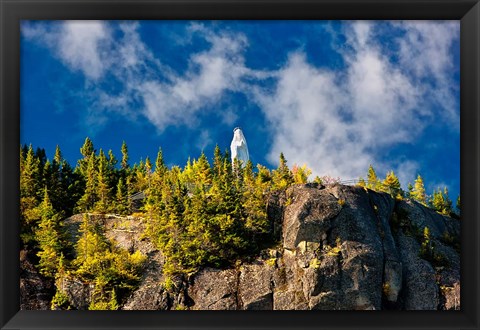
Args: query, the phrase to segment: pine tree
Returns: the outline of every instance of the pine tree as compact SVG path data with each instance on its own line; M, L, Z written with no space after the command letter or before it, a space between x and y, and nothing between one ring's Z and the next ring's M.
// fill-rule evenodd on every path
M130 210L130 209L127 186L125 184L123 180L123 178L120 178L117 185L116 192L116 202L115 204L116 212L122 215L128 214Z
M413 198L412 194L413 190L413 187L411 183L409 181L407 188L408 190L407 197L412 198Z
M277 169L273 171L273 175L272 179L273 183L273 188L277 190L285 189L289 187L294 181L293 176L287 165L287 161L283 153L280 153L279 161L279 165Z
M198 188L203 190L205 192L212 184L212 172L206 156L202 151L202 153L198 160L194 161L192 166L194 177L194 181ZM230 169L231 172L231 166Z
M20 197L27 198L33 198L39 201L41 200L40 196L41 188L40 189L41 182L40 165L40 161L35 155L32 146L30 145L24 162L23 169L20 179Z
M76 255L76 259L74 260L74 264L78 269L79 275L93 276L103 270L101 263L101 257L104 252L107 251L109 246L102 229L99 223L98 223L88 215L84 213L82 222L79 229L80 237L77 242L75 247Z
M435 190L434 189L433 195L429 202L430 206L438 212L442 214L449 215L452 211L452 202L449 198L448 195L448 191L446 187L445 187L443 193L441 189Z
M39 207L40 209L41 219L35 234L39 245L39 250L38 254L39 260L38 266L42 274L49 277L54 277L59 265L62 247L62 238L60 222L61 218L61 214L56 213L49 198L47 187L45 187L43 201Z
M63 160L62 154L60 149L59 145L56 145L55 155L54 156L54 160L57 164L61 164Z
M392 197L401 197L402 195L401 186L398 177L393 173L395 172L391 171L389 172L388 172L384 181L383 182L383 187L386 191L386 192L390 193Z
M214 150L213 169L214 176L215 178L220 177L222 173L223 163L222 154L218 145L219 144L217 144Z
M167 168L164 162L162 149L160 147L159 149L155 163L155 173L160 177L162 177L165 173L167 170Z
M122 155L121 166L122 170L126 171L127 170L129 169L128 159L129 161L128 149L127 145L125 141L122 142L121 151Z
M111 202L111 189L109 184L108 161L102 149L100 149L98 161L98 164L96 193L98 197L95 206L95 210L101 213L106 213L109 211Z
M90 158L93 157L95 158L95 152L93 144L93 142L87 137L83 145L80 149L80 153L82 154L83 158L79 160L78 161L78 169L82 176L86 177L88 169Z
M267 215L266 208L265 198L264 194L267 186L259 180L257 183L253 171L253 163L249 160L245 166L244 177L244 181L245 189L243 193L243 200L242 204L245 211L245 228L250 231L253 236L253 240L255 241L263 235L269 232L270 226Z
M367 188L377 191L379 187L379 181L375 171L372 165L370 165L368 170L367 177Z
M268 184L266 185L270 187L270 185L272 182L272 177L271 173L268 168L265 167L265 166L258 164L257 165L258 172L257 179L258 184Z
M415 181L413 189L411 193L410 192L411 197L420 203L426 206L427 202L427 198L423 181L422 176L418 175L416 180Z
M361 177L360 177L357 184L358 186L366 188L364 187L366 187L366 183L364 179Z
M41 189L40 161L35 156L32 146L30 145L25 154L25 150L21 151L25 155L23 161L21 161L20 184L20 210L21 232L22 241L26 244L34 243L33 230L35 224L40 218L37 207L41 201L40 193Z
M95 157L92 151L91 155L88 159L88 166L86 170L85 177L85 188L84 193L80 200L79 200L77 204L80 212L85 212L91 210L94 206L98 199L97 190L98 179L98 175L96 170L96 166Z
M295 185L296 184L306 184L308 181L308 177L311 175L312 171L308 168L307 168L306 164L300 167L299 166L295 164L292 169L292 173Z
M85 188L85 182L83 178L79 173L74 171L70 164L63 158L61 168L61 183L62 187L61 191L65 193L64 194L61 199L62 210L64 210L66 216L72 215L75 207L82 196L84 192Z

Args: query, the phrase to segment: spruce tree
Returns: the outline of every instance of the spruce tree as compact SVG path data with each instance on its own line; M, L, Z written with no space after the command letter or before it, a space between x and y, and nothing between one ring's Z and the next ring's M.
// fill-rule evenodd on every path
M167 168L164 162L163 156L163 152L161 148L159 148L159 149L155 163L155 173L160 177L162 177L165 173L167 170Z
M130 168L129 167L128 160L129 160L128 149L127 145L125 141L122 142L121 150L122 156L121 165L121 169L125 171Z
M308 182L308 178L311 174L312 172L305 164L301 167L295 164L292 169L292 172L295 184L305 184Z
M367 188L377 191L379 187L379 181L375 171L372 165L370 165L368 170L367 177Z
M32 146L30 145L21 164L20 181L20 210L21 232L22 239L25 244L34 243L33 232L33 227L40 217L37 207L41 201L41 189L40 162L35 156Z
M85 177L85 188L83 196L80 199L77 204L80 212L86 212L93 209L94 206L98 199L97 190L97 184L98 176L96 168L95 156L93 152L88 159L88 166L86 170Z
M116 212L122 215L128 214L130 210L129 202L128 191L127 187L123 180L123 178L120 178L117 185L116 190L116 201L115 206Z
M213 169L214 177L220 177L222 172L223 164L223 159L222 154L218 145L219 144L217 144L214 150Z
M265 184L259 180L257 181L253 172L253 163L249 160L245 166L244 175L244 184L245 188L243 194L243 202L242 204L245 211L245 228L250 231L254 243L257 243L265 234L269 232L270 228L266 210L266 204L264 195L266 188Z
M106 213L109 211L111 202L111 189L109 185L108 161L102 149L100 149L98 161L98 165L96 185L96 193L98 197L95 206L95 211L102 213Z
M84 213L82 222L79 228L80 237L77 242L75 247L76 255L76 259L74 260L74 264L79 269L78 273L88 277L92 277L102 270L100 265L101 257L108 248L109 247L108 242L99 223L88 215Z
M55 274L59 265L62 247L62 237L60 221L61 219L61 214L56 213L49 198L47 187L44 187L44 199L39 207L40 209L41 219L35 234L39 247L39 251L37 254L39 258L38 266L42 274L49 277L54 277Z
M357 185L361 187L365 187L364 188L366 187L366 183L364 179L361 177L358 179L358 181Z
M273 183L273 187L275 190L279 190L288 188L294 181L293 176L290 170L287 165L287 161L283 153L280 153L279 160L279 165L277 169L273 171L272 179Z
M424 183L422 177L418 175L416 180L415 181L413 189L410 195L414 199L420 203L426 206L427 204L427 198L425 190Z
M83 158L79 160L78 161L78 169L82 176L86 177L90 158L93 157L95 158L95 152L93 144L93 142L87 137L83 145L80 149L80 153L82 154Z
M442 214L449 215L452 211L452 202L449 198L448 195L448 191L446 187L445 187L443 193L441 189L435 190L434 191L432 197L429 202L430 206L438 212Z
M55 153L54 155L54 159L53 159L57 164L61 164L63 160L63 158L59 145L56 145Z
M401 185L398 178L393 171L389 171L391 172L388 172L384 181L383 182L383 188L394 197L401 197L402 193L401 189Z
M41 186L40 161L35 155L33 150L32 145L30 145L25 159L23 167L23 171L20 177L20 197L27 198L32 198L39 201L41 200Z
M61 183L62 187L61 191L65 193L64 194L61 200L62 210L64 210L66 216L70 216L72 214L75 207L77 203L82 196L84 192L85 186L85 182L83 177L79 173L74 171L70 164L63 158L61 168Z
M407 197L412 198L413 198L412 194L413 190L413 187L411 183L409 181L407 188L408 190Z

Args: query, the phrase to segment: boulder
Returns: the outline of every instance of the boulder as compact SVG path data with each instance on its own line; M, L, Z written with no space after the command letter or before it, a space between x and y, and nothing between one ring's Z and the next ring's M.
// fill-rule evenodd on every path
M232 269L222 270L210 268L205 268L195 275L188 288L188 295L193 301L192 309L201 310L234 310L238 308L237 300L238 282L238 274L236 270Z
M242 304L243 309L248 310L273 310L273 266L272 266L265 262L259 262L259 263L247 265L241 265L238 290L239 294L239 298Z

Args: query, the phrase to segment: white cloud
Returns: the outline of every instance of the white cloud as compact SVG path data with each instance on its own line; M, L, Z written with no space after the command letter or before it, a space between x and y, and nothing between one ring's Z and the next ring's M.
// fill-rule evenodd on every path
M136 89L143 99L145 104L144 114L161 131L170 125L195 125L198 113L202 111L209 111L209 107L213 106L227 92L244 91L249 88L242 80L249 77L257 78L264 77L265 73L251 70L245 67L243 52L248 43L243 35L234 35L227 33L216 34L200 25L196 24L191 27L192 33L200 33L210 45L208 49L191 55L189 59L189 67L183 76L173 75L168 81L148 80L140 84ZM229 114L224 120L231 122L236 118Z
M364 176L369 165L373 163L380 177L393 168L404 185L413 180L419 167L416 162L395 160L388 163L381 155L400 143L413 143L428 123L425 118L433 118L438 115L438 109L425 108L426 100L430 95L422 79L410 74L410 68L404 61L399 65L392 62L373 35L373 22L356 22L346 27L347 44L338 49L346 62L346 69L342 71L319 70L307 62L305 56L298 52L291 55L287 63L278 73L278 83L274 92L257 90L256 96L269 121L274 141L268 156L271 163L277 163L279 153L283 152L291 164L307 164L313 171L314 175L329 175L349 179ZM438 72L428 78L436 81L441 78L439 91L443 91L444 85L451 84L452 78L446 74L451 66L451 55L447 50L456 33L449 33L446 42L431 42L430 53L440 51L445 58L429 65L431 72ZM403 22L407 40L415 39L408 34L418 34L419 27ZM419 49L425 46L419 43L410 45ZM420 30L426 34L436 27ZM455 101L450 101L445 108L454 106ZM456 99L451 95L447 95L448 100Z
M83 71L85 75L93 79L97 79L101 77L106 67L103 57L108 55L102 53L105 47L104 43L109 41L110 36L105 24L100 21L67 21L62 25L62 29L59 34L58 47L59 54L63 61L69 65L74 69Z
M399 56L401 66L412 73L417 80L428 79L434 81L434 87L429 89L435 91L428 96L430 101L436 101L438 105L443 111L437 114L443 119L450 123L453 129L459 130L459 106L455 101L454 93L458 93L459 86L453 85L451 77L454 67L453 58L451 50L452 44L454 40L458 40L459 35L460 25L458 21L445 21L437 22L415 21L397 23L396 26L402 28L405 32L405 38L398 38L397 42L400 48ZM430 85L423 86L425 94L429 92L426 88Z
M60 22L55 22L49 25L39 24L22 24L22 36L44 44L54 51L55 55L66 65L74 70L83 72L88 78L96 80L102 76L110 63L104 59L109 58L106 53L110 37L110 33L105 23L101 21L64 21Z

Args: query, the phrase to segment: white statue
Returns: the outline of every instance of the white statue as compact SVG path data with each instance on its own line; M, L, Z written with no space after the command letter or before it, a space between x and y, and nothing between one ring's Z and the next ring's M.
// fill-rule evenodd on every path
M231 156L232 162L233 164L235 158L237 158L244 165L248 162L249 158L249 154L246 140L241 129L238 127L236 127L233 132L234 132L233 140L232 140L230 148L231 148Z

